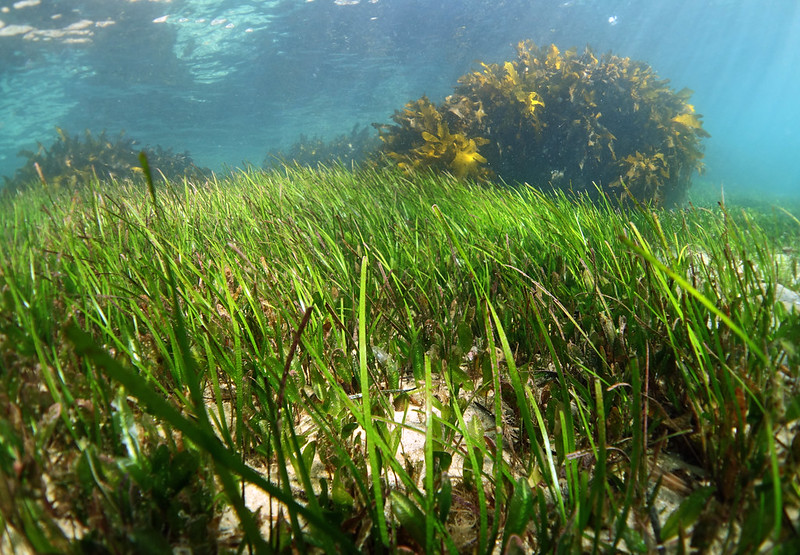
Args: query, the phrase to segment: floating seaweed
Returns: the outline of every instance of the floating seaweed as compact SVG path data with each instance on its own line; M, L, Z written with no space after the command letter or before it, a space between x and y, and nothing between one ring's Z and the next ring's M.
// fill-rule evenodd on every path
M109 138L105 130L98 135L93 135L90 130L85 131L83 137L71 135L62 128L56 127L57 139L49 148L38 142L37 151L21 150L18 155L27 158L26 163L16 171L12 179L4 175L5 191L15 191L45 180L50 186L75 188L93 179L131 179L141 174L138 156L141 151L145 152L156 175L163 175L166 179L203 178L211 174L210 170L196 166L188 152L174 154L171 149L164 149L160 146L140 148L136 146L136 141L125 136L123 131L115 138Z
M517 45L517 59L499 64L480 64L480 70L461 76L453 93L438 106L425 97L412 102L392 116L395 125L378 125L384 157L408 172L429 169L450 172L460 178L489 179L496 175L508 181L526 182L596 195L599 188L621 202L630 197L660 205L672 205L684 199L694 172L703 170L701 139L709 136L693 106L688 103L692 90L675 91L645 63L609 54L597 57L588 46L581 55L574 49L561 51L554 45L539 47L527 40Z

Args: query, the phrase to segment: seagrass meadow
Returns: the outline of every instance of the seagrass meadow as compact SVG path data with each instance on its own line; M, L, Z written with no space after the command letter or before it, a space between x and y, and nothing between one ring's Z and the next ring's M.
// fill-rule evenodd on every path
M526 552L800 552L800 296L800 206L725 204L715 192L672 211L538 192L535 188L477 185L444 176L334 167L250 170L213 180L152 182L90 181L65 191L41 185L0 198L0 549L23 553Z

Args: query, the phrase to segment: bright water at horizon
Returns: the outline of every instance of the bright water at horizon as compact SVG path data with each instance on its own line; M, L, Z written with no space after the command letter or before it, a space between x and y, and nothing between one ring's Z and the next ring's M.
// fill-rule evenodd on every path
M190 152L196 164L214 169L262 162L267 152L289 147L302 134L328 139L374 122L389 122L393 111L426 93L435 102L450 93L458 77L476 67L476 61L499 62L515 57L514 45L523 38L564 48L585 46L646 61L677 90L687 86L695 91L692 101L712 136L705 140L707 173L700 180L751 193L800 194L800 1L792 0L277 0L266 1L202 0L21 0L0 2L0 175L10 175L25 162L16 153L39 142L48 147L56 138L56 125L74 133L107 131L114 138L121 130L141 143Z

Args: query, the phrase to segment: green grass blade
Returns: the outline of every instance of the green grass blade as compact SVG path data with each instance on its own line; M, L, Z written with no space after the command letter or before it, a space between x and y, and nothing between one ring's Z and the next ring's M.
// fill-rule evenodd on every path
M226 492L235 508L250 540L257 546L266 551L268 547L261 537L254 519L246 508L234 484L233 476L254 484L276 499L285 504L290 511L295 511L333 539L345 549L353 549L352 542L336 528L287 495L283 491L267 481L258 473L241 461L239 456L225 447L223 443L211 432L185 417L167 401L152 389L143 378L125 368L97 346L90 336L72 324L65 329L65 334L79 355L85 357L104 370L111 378L120 383L154 415L181 432L215 461L219 475L227 483Z
M436 517L435 512L434 469L433 450L434 446L433 429L434 429L432 383L430 358L425 354L424 360L425 388L425 452L424 456L425 466L425 491L426 495L425 506L425 540L424 545L426 552L431 553L434 548L434 533Z
M379 464L376 445L378 434L373 425L371 409L370 390L370 378L367 363L367 352L369 348L366 331L366 300L368 257L364 256L361 261L361 270L358 311L359 362L363 417L363 423L367 440L367 446L373 489L373 497L375 501L375 514L381 541L385 546L389 546L389 536L384 511L384 502L381 479L381 468Z

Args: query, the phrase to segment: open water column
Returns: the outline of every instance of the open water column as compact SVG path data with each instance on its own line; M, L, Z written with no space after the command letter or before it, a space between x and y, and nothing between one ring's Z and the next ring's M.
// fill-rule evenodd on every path
M16 153L49 145L58 138L57 127L73 134L106 132L112 137L123 131L140 145L158 145L179 152L188 151L199 166L219 169L264 161L266 153L288 148L302 136L329 139L361 126L387 122L393 111L423 94L437 102L450 93L458 77L476 69L475 61L499 62L510 58L519 40L606 52L647 62L677 90L687 87L695 91L692 100L712 137L706 144L706 181L732 189L790 194L800 191L800 167L796 163L800 109L794 98L800 79L796 70L800 48L800 7L789 0L646 0L639 2L615 0L444 0L437 2L414 0L129 1L125 0L53 2L23 0L2 2L0 18L0 175L12 176L25 160Z

